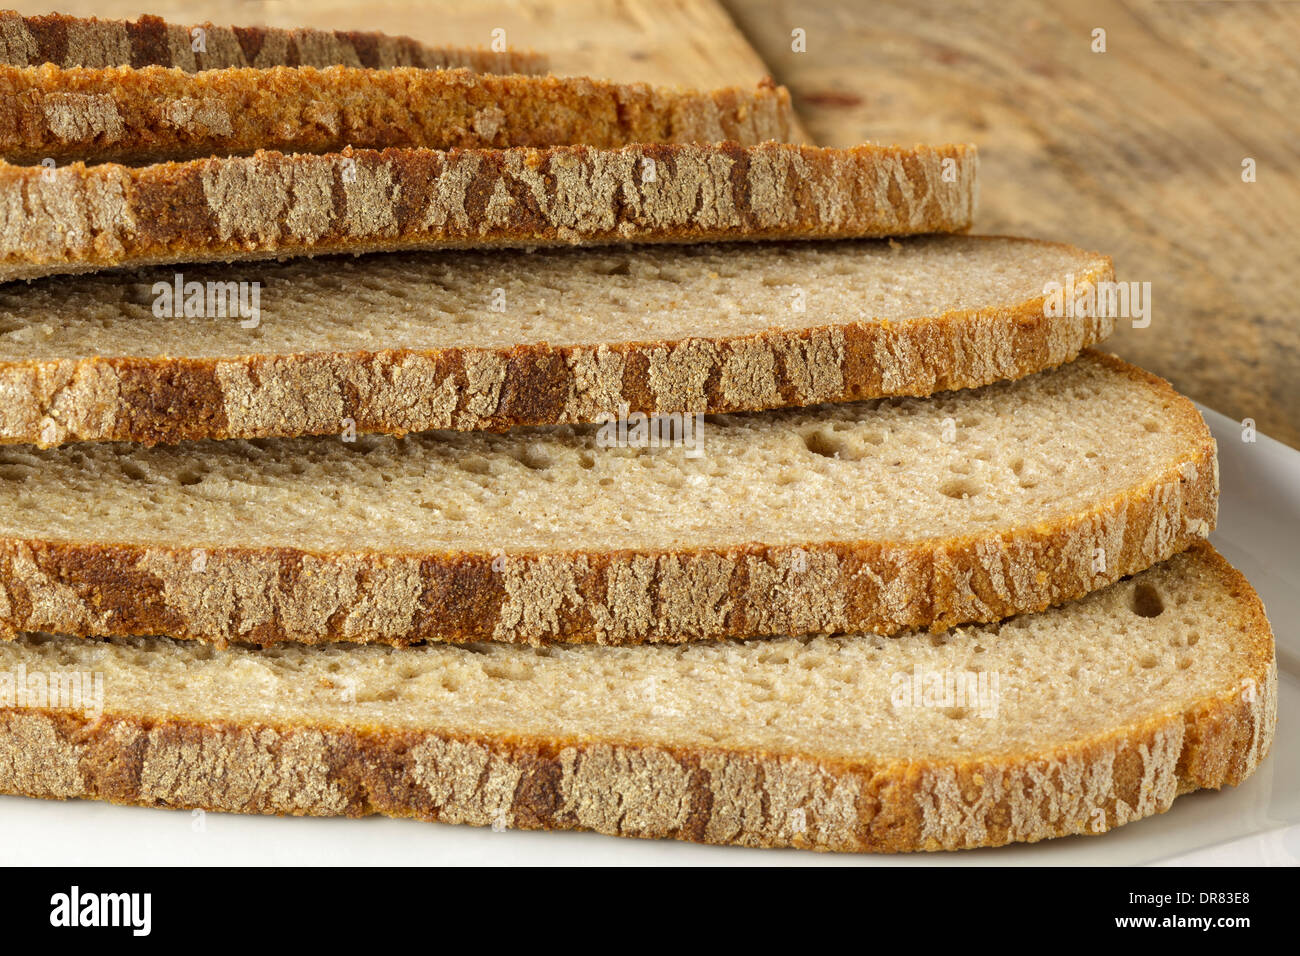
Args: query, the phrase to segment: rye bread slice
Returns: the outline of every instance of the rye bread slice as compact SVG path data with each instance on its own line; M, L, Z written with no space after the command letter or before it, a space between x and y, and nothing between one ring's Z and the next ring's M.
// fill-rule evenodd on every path
M865 238L967 230L975 206L977 158L972 146L864 146L836 149L769 143L747 147L724 145L651 144L602 151L584 146L442 151L424 149L350 150L322 155L269 153L132 167L109 163L52 168L0 165L0 281L130 266L399 250L735 240Z
M77 440L145 442L340 434L349 420L358 432L401 433L433 429L500 430L518 426L593 422L624 407L643 413L747 411L895 395L923 395L1017 378L1069 360L1113 331L1113 317L1049 308L1045 288L1097 284L1113 277L1109 258L1060 244L998 237L916 237L908 240L633 247L577 251L393 254L246 267L193 267L44 281L0 290L0 441L53 445Z
M1215 522L1218 482L1213 439L1194 406L1159 378L1089 350L1073 363L1013 382L931 396L711 417L675 446L651 447L649 429L606 425L386 436L211 441L147 448L132 444L84 443L43 450L17 445L0 446L0 620L14 630L94 635L160 634L201 640L271 643L467 641L657 643L766 635L901 630L996 619L1070 600L1169 557L1209 534Z
M164 66L191 72L238 67L310 66L321 67L340 65L371 68L418 67L427 69L466 68L484 72L530 74L546 72L547 59L538 53L474 48L432 46L404 37L373 32L217 26L210 23L187 25L169 23L156 16L146 15L135 21L77 17L58 14L25 17L12 10L0 11L0 63L34 67L48 63L63 67Z
M135 166L216 156L246 155L262 149L293 153L329 153L349 147L375 149L391 147L435 149L586 146L610 149L632 144L790 141L795 120L788 91L767 81L752 89L723 89L705 92L571 77L497 76L462 70L285 67L214 70L193 74L161 67L61 68L51 65L31 69L0 65L0 155L13 164L121 163Z
M265 814L390 816L515 828L585 829L622 836L667 837L711 843L847 851L937 850L989 846L1074 834L1096 834L1168 809L1180 793L1241 783L1268 753L1276 722L1276 667L1272 636L1259 599L1242 576L1203 543L1166 563L1064 607L940 635L786 638L685 646L529 648L509 645L215 650L160 638L96 642L29 635L0 645L0 675L64 689L60 700L10 697L0 712L0 791L49 798L93 798L121 803ZM98 674L104 698L74 698L74 688L93 689Z

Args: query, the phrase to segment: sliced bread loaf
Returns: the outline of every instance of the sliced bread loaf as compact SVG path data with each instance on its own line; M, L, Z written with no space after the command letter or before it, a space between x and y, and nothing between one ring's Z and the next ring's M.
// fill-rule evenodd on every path
M322 67L340 65L382 69L406 66L430 69L466 68L495 73L544 73L547 67L546 58L536 53L452 47L432 47L409 38L379 33L257 27L222 27L207 23L200 25L178 25L147 14L136 21L75 17L58 14L25 17L12 10L0 11L0 63L33 67L48 63L63 67L165 66L191 72L236 67L309 66Z
M977 160L973 146L820 148L773 144L744 147L725 145L641 145L612 150L573 147L440 151L420 149L359 150L319 156L272 153L135 167L75 164L54 169L0 164L0 280L136 265L436 248L795 238L849 238L966 230L973 217Z
M638 643L936 626L1002 617L1072 599L1168 557L1209 533L1216 518L1217 478L1213 440L1193 405L1160 380L1115 359L1086 351L1075 363L1013 382L923 399L897 399L708 418L677 447L649 447L664 431L637 426L561 426L504 433L432 432L405 437L268 439L155 446L84 443L46 450L0 446L0 620L15 630L92 635L162 634L192 639L262 643L473 641ZM669 363L664 377L692 387Z
M92 641L30 635L0 645L0 692L9 680L0 715L0 791L49 798L91 798L123 803L250 813L395 816L499 827L587 829L615 835L846 851L959 849L1098 832L1169 809L1176 795L1238 783L1251 774L1270 749L1276 718L1276 669L1271 631L1258 598L1240 574L1203 543L1164 564L1067 606L991 625L934 635L785 638L675 647L535 649L508 645L214 650L159 638Z
M726 89L708 93L578 78L486 75L466 70L444 70L287 67L216 70L193 74L163 67L90 69L0 67L0 155L12 163L117 162L132 165L224 155L242 155L263 149L324 154L346 148L426 147L436 149L579 145L613 148L635 143L692 143L789 141L794 117L788 92L767 82L752 90Z
M624 405L640 412L727 412L974 387L1064 363L1112 331L1113 318L1049 313L1043 297L1048 283L1093 283L1113 277L1109 259L1071 247L1020 239L948 236L893 241L634 247L604 250L387 255L240 268L193 267L123 276L102 275L0 288L0 441L50 445L77 440L164 442L211 438L338 434L347 418L362 432L404 432L589 422ZM208 289L224 293L209 309Z

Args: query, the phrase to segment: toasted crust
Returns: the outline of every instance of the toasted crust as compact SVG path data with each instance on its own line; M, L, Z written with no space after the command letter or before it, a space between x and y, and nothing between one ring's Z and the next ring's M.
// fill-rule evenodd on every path
M221 548L205 550L197 569L193 551L116 542L59 542L0 538L0 621L11 630L90 635L147 635L268 645L281 642L372 641L400 646L427 640L641 644L785 633L879 632L989 621L1069 601L1168 558L1208 535L1216 520L1218 480L1214 440L1193 405L1162 380L1112 357L1087 353L1167 398L1169 428L1190 436L1195 448L1186 458L1168 462L1156 478L1083 512L983 536L905 544L873 541L703 547L641 552L566 551L520 554L341 552L318 554L292 548ZM1094 568L1097 548L1107 555L1104 571ZM294 608L292 631L277 609ZM725 608L725 614L700 614L700 607ZM242 631L240 618L262 622Z
M1184 708L1049 750L984 758L882 762L828 759L806 754L649 746L612 740L475 737L368 727L242 724L118 712L93 721L56 711L32 709L0 711L0 791L47 798L94 798L116 803L269 814L361 816L371 814L527 829L585 829L619 836L668 837L706 843L860 852L961 849L1100 832L1168 809L1177 794L1237 784L1249 776L1269 751L1276 722L1276 668L1272 635L1260 601L1243 577L1203 543L1196 556L1232 595L1246 648L1239 673L1225 674L1221 690Z
M484 72L529 74L546 72L547 58L536 53L450 47L431 47L407 37L368 32L252 27L219 27L207 22L198 26L171 24L155 16L144 15L137 21L105 20L56 14L26 17L11 11L0 11L0 62L20 66L37 66L48 63L63 67L164 66L191 72L235 67L316 66L342 65L381 69L404 66L432 69L469 68ZM202 48L196 51L196 30L202 30Z
M161 67L89 69L0 67L0 153L11 163L113 162L133 165L252 153L259 149L312 153L334 152L347 147L495 148L582 145L606 149L637 143L788 142L794 116L788 92L768 81L751 90L729 89L701 92L566 77L494 76L462 70L285 67L212 70L196 74Z
M771 239L866 237L966 230L974 214L977 157L973 146L860 147L844 150L772 144L749 146L635 145L607 151L576 147L436 151L423 149L351 150L325 155L284 155L276 152L137 167L79 164L53 169L0 165L0 280L174 262L250 259L407 249Z
M752 335L608 343L597 346L559 346L543 343L496 349L461 348L254 354L221 358L88 356L84 358L0 362L0 390L8 398L0 413L0 443L31 443L46 447L73 441L128 441L150 444L202 439L280 437L338 433L341 418L351 418L358 431L400 434L435 429L502 431L517 426L585 423L620 401L636 411L725 413L894 396L920 396L1018 378L1067 362L1114 331L1113 317L1046 316L1042 297L988 309L953 312L907 323L849 322L798 329L776 329ZM657 388L651 370L655 355L683 355L692 378L703 381L704 405L687 409ZM452 400L438 407L400 400L378 383L413 382L426 391L451 389ZM485 364L506 369L489 409L469 370ZM1075 273L1077 283L1113 280L1110 259L1098 258ZM751 369L748 389L737 389L724 372L733 366ZM295 394L291 408L269 396ZM235 387L239 382L258 382L257 389Z

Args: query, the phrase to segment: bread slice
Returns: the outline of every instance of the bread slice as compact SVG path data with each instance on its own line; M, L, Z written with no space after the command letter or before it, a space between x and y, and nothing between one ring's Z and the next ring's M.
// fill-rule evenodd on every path
M11 445L0 448L0 620L15 630L100 635L162 634L182 638L259 643L468 641L641 643L936 626L999 618L1072 599L1170 556L1208 534L1215 520L1217 479L1213 440L1193 405L1160 380L1114 359L1087 352L1073 364L1013 382L923 399L885 400L707 419L686 446L650 448L646 430L620 438L615 425L383 436L208 442L149 448L100 442L46 450ZM690 385L667 364L664 377Z
M322 67L340 65L382 69L406 66L430 69L466 68L495 73L544 73L547 68L546 58L537 53L451 47L432 47L407 37L393 37L381 33L257 27L221 27L211 24L177 25L147 14L136 21L73 17L59 14L25 17L12 10L0 11L0 63L33 67L48 63L63 67L165 66L192 72L237 67L309 66Z
M132 165L251 153L258 149L313 153L333 152L346 148L425 147L435 149L579 145L613 148L635 143L691 143L789 141L794 116L788 91L767 82L752 90L727 89L705 92L577 78L487 75L465 70L282 67L214 70L193 74L163 67L90 69L0 67L0 154L11 163L117 162Z
M95 642L35 635L0 644L0 675L12 675L0 723L0 792L251 813L358 816L371 813L499 827L585 829L616 835L847 851L955 850L1103 831L1166 810L1181 793L1242 782L1270 749L1276 718L1276 669L1272 636L1259 599L1244 578L1203 543L1166 563L1065 607L941 635L786 638L676 647L537 649L497 644L468 647L212 649L158 638ZM57 710L39 696L55 675L66 690ZM102 680L102 704L93 697L95 674ZM18 700L12 687L26 683L31 695Z
M352 150L322 155L286 155L274 152L137 167L75 164L54 169L0 164L0 280L123 266L432 248L791 238L849 238L966 230L973 216L977 159L973 146L823 148L768 144L749 147L657 144L609 150L575 147L440 151L422 149Z
M204 290L232 278L229 268L186 267L178 295L175 270L84 277L0 289L0 441L52 445L75 440L161 441L338 434L346 418L361 432L401 433L439 428L500 430L514 426L591 422L622 405L641 412L727 412L894 395L919 395L1016 378L1069 360L1113 331L1113 318L1050 313L1043 290L1051 283L1083 285L1113 278L1109 258L1062 245L1010 238L950 236L818 243L632 247L577 251L417 254L302 261L258 270L257 310L250 295L219 303L227 318L183 314L187 288Z

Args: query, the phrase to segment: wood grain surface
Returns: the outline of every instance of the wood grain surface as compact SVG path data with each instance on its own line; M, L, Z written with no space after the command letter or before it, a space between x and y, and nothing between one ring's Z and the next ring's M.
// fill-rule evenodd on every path
M976 231L1012 233L1072 242L1114 255L1119 278L1152 283L1152 321L1147 329L1122 325L1110 348L1172 381L1181 391L1237 419L1253 418L1261 430L1300 448L1300 324L1291 295L1300 247L1294 225L1300 218L1300 134L1294 117L1300 91L1300 3L1103 0L1083 4L1046 0L1010 0L996 5L917 0L723 0L731 16L712 0L433 0L367 4L352 0L158 0L154 3L66 0L59 9L81 15L132 17L149 11L174 20L382 30L436 43L486 44L499 26L512 46L548 52L555 72L701 87L751 84L769 72L791 87L813 140L825 144L973 141L982 149L981 206ZM806 31L806 53L791 51L791 30ZM1257 182L1242 182L1242 160L1255 159ZM1106 53L1091 51L1095 28L1106 30ZM48 7L23 3L24 13L48 12Z
M1236 419L1253 418L1260 430L1300 448L1300 321L1294 291L1300 260L1300 122L1300 2L1171 2L1096 0L1088 4L1015 0L993 4L961 4L936 0L822 0L724 0L779 81L789 85L813 140L828 145L865 141L972 141L981 149L981 194L976 229L1067 241L1114 255L1118 278L1152 282L1152 322L1146 329L1122 323L1109 348L1172 381L1181 391ZM1242 160L1255 159L1257 182L1242 182ZM792 52L791 31L806 31L806 53ZM1095 27L1106 30L1106 53L1091 51Z

